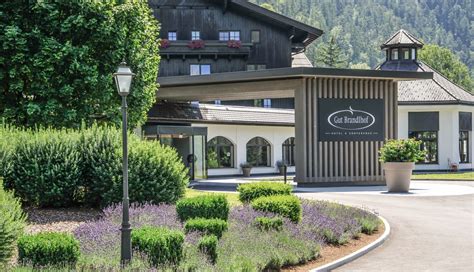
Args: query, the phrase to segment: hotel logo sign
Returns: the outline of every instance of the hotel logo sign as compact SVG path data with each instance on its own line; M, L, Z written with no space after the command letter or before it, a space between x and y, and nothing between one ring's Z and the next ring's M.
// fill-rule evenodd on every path
M384 140L384 104L382 99L319 99L318 107L319 135L319 141L380 141Z

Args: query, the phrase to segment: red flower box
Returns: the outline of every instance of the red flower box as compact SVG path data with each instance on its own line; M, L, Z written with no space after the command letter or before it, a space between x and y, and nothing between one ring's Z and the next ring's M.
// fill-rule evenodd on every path
M187 44L188 48L193 49L200 49L205 47L205 44L203 40L192 40Z
M237 48L235 49L241 48L242 44L241 41L237 40L230 40L227 42L227 46L230 48Z
M161 39L160 42L159 47L162 48L168 48L170 46L171 42L167 39Z

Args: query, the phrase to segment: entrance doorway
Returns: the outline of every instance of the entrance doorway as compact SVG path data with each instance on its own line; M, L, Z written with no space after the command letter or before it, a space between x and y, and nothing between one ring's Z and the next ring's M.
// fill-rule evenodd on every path
M199 180L207 178L206 151L207 135L207 128L203 127L177 126L153 126L153 130L149 127L145 129L145 136L148 138L157 138L162 144L170 146L176 149L181 158L183 163L188 168L190 180ZM150 131L157 133L154 135L150 135Z

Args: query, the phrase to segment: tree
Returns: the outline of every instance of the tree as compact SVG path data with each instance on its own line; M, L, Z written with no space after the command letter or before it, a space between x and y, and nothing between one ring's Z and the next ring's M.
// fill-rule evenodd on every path
M271 4L267 3L264 3L260 5L262 7L271 11L275 12L275 10L273 6Z
M9 122L28 127L39 125L58 127L79 127L83 121L89 124L95 121L113 123L120 123L120 98L116 91L112 76L121 60L125 60L136 74L129 97L129 111L131 128L145 122L147 112L154 102L157 88L156 81L159 61L158 46L158 24L154 18L146 2L137 1L116 6L112 1L5 1L0 4L0 116Z
M473 79L470 76L468 67L449 49L432 44L428 44L423 47L419 54L419 58L431 67L436 70L455 83L463 87L467 90L471 92L473 91L474 83Z
M317 62L321 64L326 67L337 68L342 68L347 67L346 57L344 56L341 49L337 43L335 36L331 36L329 43L322 45L318 52L317 58Z

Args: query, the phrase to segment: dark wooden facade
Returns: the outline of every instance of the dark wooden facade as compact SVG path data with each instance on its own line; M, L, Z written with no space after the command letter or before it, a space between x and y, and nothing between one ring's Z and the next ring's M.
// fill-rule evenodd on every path
M211 73L219 73L241 71L246 71L249 64L260 65L267 69L291 67L292 52L298 52L304 49L305 43L309 43L322 33L317 28L310 32L300 28L309 27L290 19L241 0L224 0L220 1L214 0L149 0L149 5L161 25L160 38L167 39L170 31L177 32L177 41L171 41L168 47L160 50L161 59L159 77L190 75L190 64L211 64ZM240 31L241 48L229 48L226 41L219 41L219 31ZM186 46L192 38L191 31L200 31L200 39L204 41L204 48L191 49ZM258 31L260 35L260 42L252 44L251 37L252 31Z

